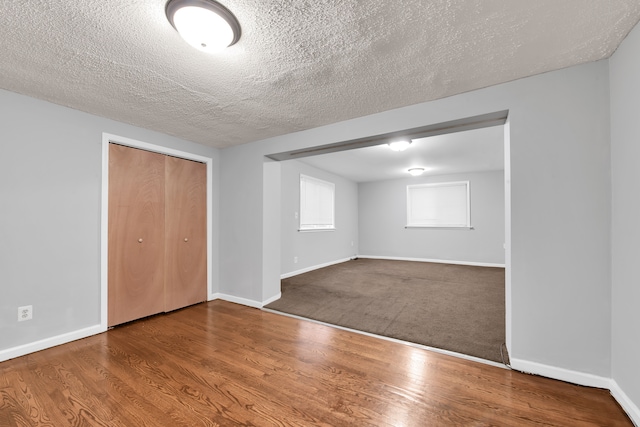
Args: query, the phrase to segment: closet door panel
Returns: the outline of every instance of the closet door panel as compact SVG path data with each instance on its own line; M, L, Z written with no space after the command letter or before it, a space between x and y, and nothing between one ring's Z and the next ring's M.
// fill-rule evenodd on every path
M166 205L165 288L165 311L173 310L207 300L207 284L206 197L206 165L202 163L166 156L165 201Z
M164 311L164 267L165 223L165 156L159 154L118 145L110 144L109 150L109 191L108 260L108 325L112 326L158 313Z

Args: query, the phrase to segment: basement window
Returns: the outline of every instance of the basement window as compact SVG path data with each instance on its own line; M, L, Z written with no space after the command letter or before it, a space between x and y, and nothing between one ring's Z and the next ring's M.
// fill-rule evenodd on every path
M330 231L335 230L334 215L335 184L309 176L300 174L300 220L299 231Z
M452 182L412 185L407 186L407 228L442 228L471 229L470 218L469 187L469 181Z

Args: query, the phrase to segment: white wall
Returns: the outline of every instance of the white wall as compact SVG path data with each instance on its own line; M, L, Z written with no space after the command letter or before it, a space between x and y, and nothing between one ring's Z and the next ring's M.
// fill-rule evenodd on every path
M424 176L412 178L360 183L358 187L359 195L359 219L360 255L367 256L432 259L436 260L496 264L504 264L505 260L504 244L505 232L504 171L487 172L436 176ZM408 185L457 181L469 181L472 230L405 228L407 219L406 189Z
M640 423L640 348L640 272L637 268L640 264L640 229L635 225L640 215L640 28L636 26L623 42L610 60L612 183L612 359L612 377L633 403L636 423Z
M217 150L154 132L138 128L6 91L0 91L1 130L3 141L0 161L0 358L5 350L58 336L100 324L100 239L102 140L103 132L143 141L213 158L214 220L212 261L214 268L212 293L218 286L218 219L219 193L218 189L219 157ZM17 323L17 307L33 304L33 320Z
M345 178L314 167L296 160L281 162L281 204L282 208L281 223L281 273L285 274L336 261L350 258L358 253L358 187L356 183ZM300 173L330 182L335 183L335 231L309 232L298 232L299 220L295 215L300 210ZM294 264L294 257L298 257L298 262Z
M262 289L275 284L262 282L262 247L280 248L280 241L263 241L262 204L262 168L264 155L427 125L508 109L511 134L511 198L512 230L510 243L512 259L512 357L518 360L605 377L610 375L611 314L610 309L610 175L608 61L601 61L544 74L455 96L226 149L221 151L222 194L221 207L221 289L240 297L257 300L262 297Z

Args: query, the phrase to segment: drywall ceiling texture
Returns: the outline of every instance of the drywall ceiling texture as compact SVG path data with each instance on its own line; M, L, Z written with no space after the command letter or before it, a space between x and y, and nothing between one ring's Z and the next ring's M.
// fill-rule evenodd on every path
M544 0L533 1L493 0L388 1L346 2L333 0L265 1L233 0L220 1L236 15L244 31L239 42L219 55L205 54L188 46L171 27L164 14L165 0L3 0L0 4L0 87L8 90L219 148L292 132L456 94L539 73L609 57L640 17L640 2L634 0Z

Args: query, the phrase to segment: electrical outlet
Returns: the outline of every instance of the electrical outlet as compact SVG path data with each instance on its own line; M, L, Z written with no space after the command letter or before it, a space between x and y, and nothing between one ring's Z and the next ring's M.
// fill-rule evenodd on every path
M33 309L32 305L30 305L26 306L18 307L18 321L22 321L31 320L33 317Z
M293 260L295 264L296 263L298 262L298 258L296 255Z

